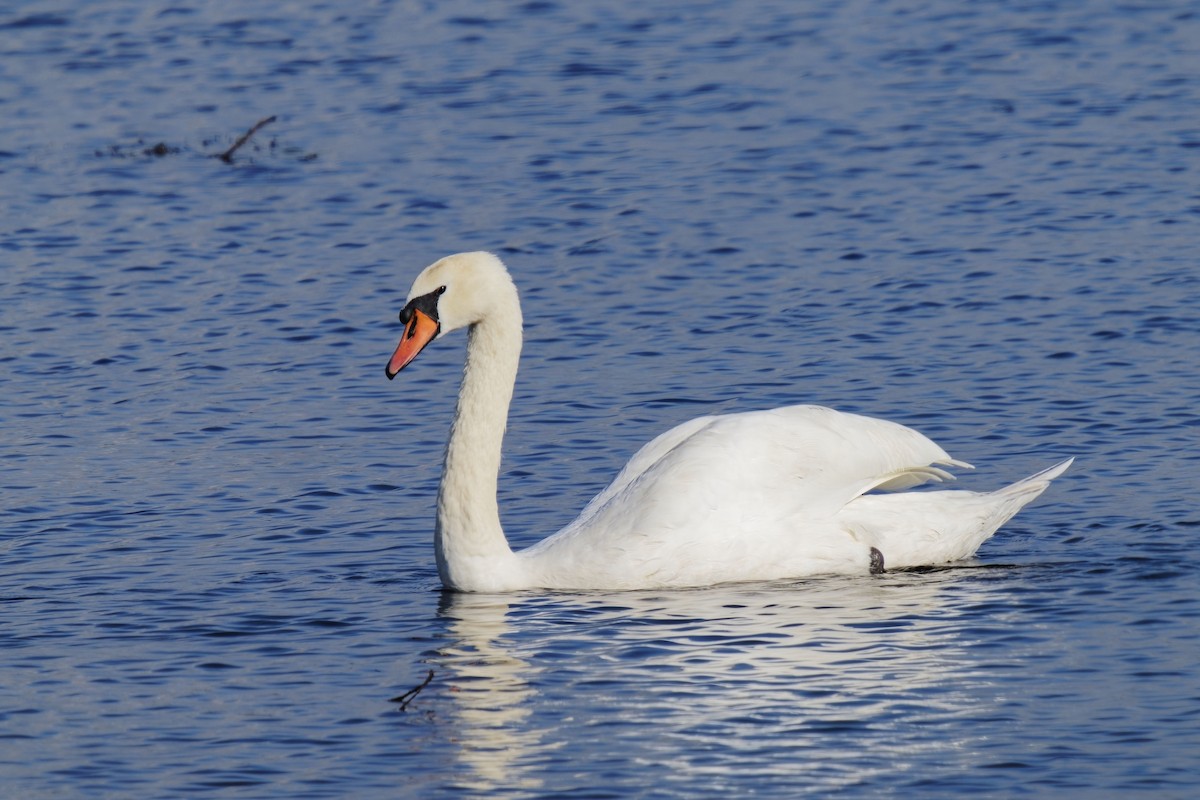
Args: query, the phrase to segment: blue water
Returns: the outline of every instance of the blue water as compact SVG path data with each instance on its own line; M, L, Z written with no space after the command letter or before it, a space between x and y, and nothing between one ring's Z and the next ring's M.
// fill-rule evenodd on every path
M1200 16L1191 3L726 2L97 3L8 3L0 13L0 792L5 798L732 797L1191 797L1200 781L1200 599L1196 581L1200 456ZM442 342L390 385L382 369L400 331L395 317L415 272L441 255L470 248L500 252L521 286L528 334L500 480L504 521L514 545L530 544L568 521L641 443L697 414L811 401L908 423L978 467L961 485L989 489L1074 455L1077 465L961 568L677 592L486 597L442 595L432 561L432 510L463 344ZM215 158L254 122L276 116L226 163ZM433 674L404 710L392 701Z

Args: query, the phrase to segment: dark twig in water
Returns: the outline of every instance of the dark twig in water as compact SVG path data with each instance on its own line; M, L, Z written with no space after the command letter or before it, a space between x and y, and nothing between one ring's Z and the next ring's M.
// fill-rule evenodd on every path
M424 688L430 684L434 676L434 670L430 669L424 681L419 685L399 696L391 698L389 702L400 703L398 711L405 711L410 703Z
M276 116L271 116L260 120L244 134L227 150L218 156L224 163L232 163L232 155L247 142L250 138L262 128L276 120Z

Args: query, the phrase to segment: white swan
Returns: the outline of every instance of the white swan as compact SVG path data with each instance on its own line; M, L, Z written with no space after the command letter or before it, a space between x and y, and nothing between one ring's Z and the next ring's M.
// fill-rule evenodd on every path
M438 496L435 547L439 575L447 589L498 593L525 589L612 590L705 586L728 582L792 578L825 573L869 573L892 567L938 564L968 558L999 527L1068 468L1071 459L995 492L944 491L869 495L953 479L941 466L971 467L953 459L926 437L902 425L811 405L696 418L671 429L641 448L612 482L565 529L527 549L512 552L500 524L496 494L502 441L522 344L522 319L517 291L502 261L488 252L451 255L425 268L415 280L400 318L406 329L385 370L390 380L432 340L454 329L468 327L466 363Z

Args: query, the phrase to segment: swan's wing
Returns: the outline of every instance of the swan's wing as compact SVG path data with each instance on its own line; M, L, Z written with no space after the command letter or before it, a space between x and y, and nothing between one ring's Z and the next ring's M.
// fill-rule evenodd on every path
M899 424L813 406L794 406L763 411L697 418L668 431L644 446L606 489L599 494L564 532L588 526L616 530L688 524L706 510L730 522L750 516L767 522L803 512L806 518L832 517L849 501L871 490L899 490L927 482L951 479L952 475L935 465L970 466L953 459L924 435Z
M941 447L917 431L894 422L842 412L818 406L794 406L719 418L709 429L714 439L724 440L717 448L723 450L730 464L746 475L740 479L770 488L773 493L803 507L808 516L837 513L846 503L869 491L898 491L929 482L952 481L954 476L941 467L952 466L970 469L970 465L950 457Z
M716 415L696 418L683 423L661 434L641 447L630 459L609 485L590 501L571 525L575 526L581 524L626 487L671 451L717 419Z

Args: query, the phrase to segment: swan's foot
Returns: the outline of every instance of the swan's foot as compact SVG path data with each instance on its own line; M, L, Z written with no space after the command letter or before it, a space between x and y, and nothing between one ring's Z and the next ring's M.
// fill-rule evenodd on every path
M870 547L870 574L881 574L885 572L885 564L883 554L876 548Z

